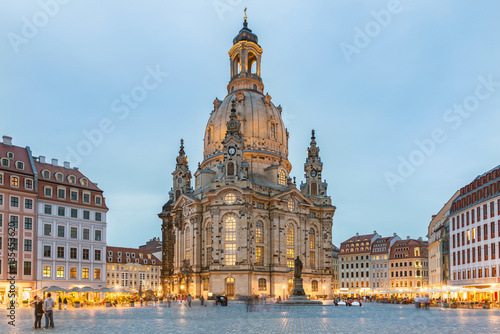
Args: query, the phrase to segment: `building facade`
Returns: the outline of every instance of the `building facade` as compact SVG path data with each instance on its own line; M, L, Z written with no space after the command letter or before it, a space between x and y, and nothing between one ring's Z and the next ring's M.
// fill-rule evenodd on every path
M131 289L144 292L150 290L156 293L161 292L161 270L162 268L161 261L152 254L149 250L108 246L106 256L107 263L106 286L109 288L120 288Z
M370 267L371 249L372 243L381 237L375 230L373 234L365 235L359 235L359 233L352 237L341 243L339 259L340 273L340 292L344 291L348 291L360 294L371 289L370 278L371 265Z
M428 237L429 277L429 286L432 288L440 288L447 285L450 277L450 264L449 239L450 235L449 222L449 216L452 202L459 194L458 190L437 214L433 216L428 228Z
M228 96L222 101L216 99L205 130L203 160L194 174L194 190L191 184L192 176L182 142L173 176L173 186L169 199L158 216L162 219L162 237L163 257L162 285L164 293L187 294L206 297L210 293L227 295L231 298L237 295L252 295L287 296L291 290L295 258L299 257L303 264L302 276L306 293L313 297L331 293L333 288L332 237L332 220L335 210L327 193L327 184L322 175L323 166L313 132L304 167L306 178L299 190L290 176L292 166L288 159L288 132L283 123L281 106L275 106L270 95L265 93L261 75L262 49L255 34L249 29L246 19L243 27L235 38L229 54L231 79L227 87Z
M415 289L428 287L428 262L427 241L417 240L408 238L404 240L399 240L394 243L391 249L389 260L389 279L390 289L406 289L410 291Z
M333 295L338 295L340 287L339 276L339 255L340 249L334 245L333 246L332 245L333 249L332 261L333 267L332 265L333 271Z
M377 239L372 243L371 252L371 287L372 291L387 291L390 285L389 282L389 262L390 252L392 247L395 242L401 239L396 233L391 237L382 237Z
M35 290L36 272L36 215L37 205L36 176L30 148L24 148L12 145L12 137L3 136L3 140L0 144L0 303L9 303L9 294L15 295L15 301L20 302L29 298L29 291ZM10 286L15 287L12 291Z
M500 226L500 165L493 169L475 178L472 182L460 189L460 194L452 203L450 215L451 227L450 247L451 251L451 276L450 285L477 287L484 287L491 286L499 282L498 273L500 262L498 255L500 244L499 230Z
M38 177L37 253L37 288L54 285L65 288L71 288L77 285L89 286L93 288L101 288L106 286L106 214L108 210L101 190L76 168L71 168L67 161L61 167L56 159L52 159L51 163L46 163L45 157L41 156L35 159L35 164Z

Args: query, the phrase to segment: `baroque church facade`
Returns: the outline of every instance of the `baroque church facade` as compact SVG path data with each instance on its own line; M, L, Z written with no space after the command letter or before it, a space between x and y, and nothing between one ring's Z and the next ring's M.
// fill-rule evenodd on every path
M163 294L190 294L195 297L225 294L230 298L239 296L262 295L285 298L291 292L295 257L299 257L303 263L302 275L305 292L313 298L323 295L333 297L332 220L336 209L327 193L327 182L322 180L322 165L313 130L304 166L305 180L298 188L290 176L292 166L288 159L288 132L281 117L282 107L274 105L270 94L265 94L261 74L261 58L263 50L258 43L258 38L248 27L246 16L243 27L233 41L233 46L229 52L231 77L226 98L222 101L215 99L205 132L203 160L194 174L194 188L191 182L192 176L182 141L173 176L173 188L159 216L162 220L162 250L163 264L161 280Z

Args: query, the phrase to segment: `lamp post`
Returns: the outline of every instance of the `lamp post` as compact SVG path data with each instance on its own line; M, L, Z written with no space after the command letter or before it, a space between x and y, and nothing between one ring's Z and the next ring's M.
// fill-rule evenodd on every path
M285 300L285 285L283 285L283 300Z
M325 300L326 298L326 292L324 284L323 286L323 294Z

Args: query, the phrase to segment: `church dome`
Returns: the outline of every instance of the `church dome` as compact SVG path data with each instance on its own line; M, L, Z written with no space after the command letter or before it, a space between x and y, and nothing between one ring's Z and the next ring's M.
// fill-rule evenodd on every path
M204 141L204 160L221 152L223 147L222 142L225 138L227 128L226 123L229 119L231 111L231 101L236 100L236 112L238 119L241 123L241 131L246 151L265 152L275 155L279 158L287 159L288 155L288 142L287 138L288 134L281 117L281 107L277 107L272 103L269 95L264 96L258 92L250 90L242 90L230 94L221 102L217 109L213 111L208 121Z
M248 28L248 24L246 20L245 19L243 28L239 31L238 35L233 39L233 44L236 44L241 41L248 41L253 42L258 45L258 39L257 35L253 33L251 29Z

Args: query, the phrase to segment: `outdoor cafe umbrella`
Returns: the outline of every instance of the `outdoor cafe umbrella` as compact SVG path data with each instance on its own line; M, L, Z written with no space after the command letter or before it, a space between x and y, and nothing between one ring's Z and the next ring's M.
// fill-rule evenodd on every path
M112 290L106 287L103 287L105 288L101 288L100 290L97 290L102 293L109 293L113 292Z
M69 290L65 289L55 286L51 286L51 287L46 288L48 289L43 290L43 292L69 292Z
M97 292L100 290L92 288L87 286L83 286L85 287L80 288L74 292Z

